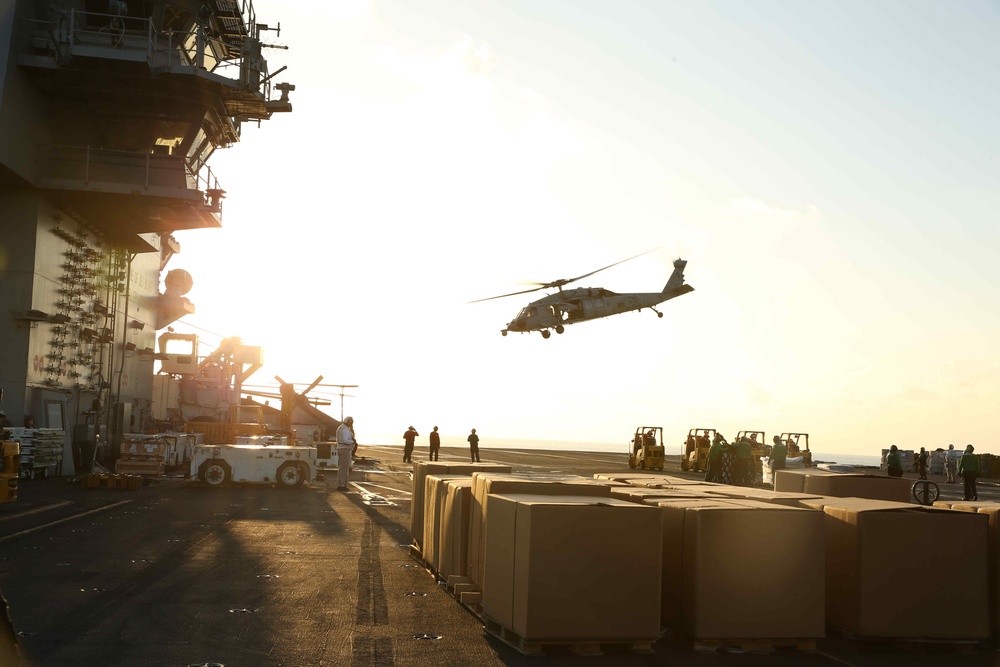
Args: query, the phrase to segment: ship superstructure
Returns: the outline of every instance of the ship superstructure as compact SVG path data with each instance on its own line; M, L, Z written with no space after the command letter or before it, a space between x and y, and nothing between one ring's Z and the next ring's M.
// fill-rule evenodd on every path
M0 344L0 389L5 390L5 416L13 426L63 431L63 461L45 472L69 473L89 455L113 457L120 434L141 430L150 413L156 332L195 309L185 297L193 280L184 270L165 273L171 256L180 250L174 231L221 226L224 189L207 163L214 150L238 143L244 124L267 120L275 113L292 111L288 96L295 86L275 81L263 54L262 33L279 31L259 22L250 0L15 0L0 17Z

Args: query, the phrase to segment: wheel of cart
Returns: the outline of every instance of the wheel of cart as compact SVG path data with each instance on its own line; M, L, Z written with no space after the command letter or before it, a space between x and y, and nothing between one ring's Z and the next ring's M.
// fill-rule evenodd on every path
M202 482L212 486L219 486L232 480L232 470L230 466L226 461L219 459L210 459L201 464L199 471L199 478Z
M937 483L929 480L916 480L911 487L911 493L918 504L929 506L939 499L940 491Z

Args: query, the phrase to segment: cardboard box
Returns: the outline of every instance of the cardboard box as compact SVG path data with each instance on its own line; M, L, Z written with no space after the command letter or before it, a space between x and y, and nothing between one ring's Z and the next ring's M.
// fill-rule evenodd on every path
M482 585L482 554L485 547L485 532L486 512L490 494L582 495L609 498L611 489L604 481L573 475L554 475L536 476L495 473L476 473L473 477L473 486L469 538L469 562L468 573L473 582L478 585Z
M991 631L996 632L1000 631L1000 503L992 501L952 501L951 508L957 511L976 512L988 516L989 525L987 553L988 557L989 602Z
M411 504L410 533L413 541L420 547L423 539L423 524L425 477L429 474L471 474L477 471L510 472L511 466L490 463L468 464L462 464L446 462L413 461L413 478Z
M446 482L446 493L441 520L442 529L440 543L439 574L446 580L453 576L467 576L468 568L468 546L473 478L469 477L461 479L452 479Z
M444 528L444 509L448 482L455 480L467 480L471 489L472 477L466 475L438 474L430 474L425 477L424 510L424 523L421 543L422 547L421 555L433 572L440 572L440 550L439 546Z
M832 475L807 475L804 481L802 492L824 496L843 497L852 497L908 503L912 501L911 494L912 480L885 476L854 474L834 474Z
M988 516L910 504L846 499L824 503L826 552L827 623L859 637L890 637L944 639L980 639L989 635L988 570ZM959 577L944 576L949 572L960 573Z
M785 492L804 492L804 485L806 477L810 475L817 476L825 476L842 474L821 469L809 467L811 468L791 469L785 469L774 471L774 490Z
M630 478L626 480L622 480L633 486L648 488L676 488L694 486L709 488L728 487L729 485L713 483L702 480L694 480L665 475L658 478L650 477Z
M689 636L702 639L809 639L823 637L825 632L823 514L817 511L752 500L719 500L662 501L658 504L664 512L662 613L667 625L681 628Z
M653 506L677 511L664 511L663 523L661 590L661 622L664 627L680 628L683 611L681 605L683 577L683 556L684 510L690 507L722 507L733 506L731 501L721 497L713 498L648 498L645 503Z
M484 561L483 614L524 639L558 641L603 641L654 640L659 637L660 575L661 567L662 513L659 509L616 499L580 496L491 495L487 513Z
M815 500L823 498L821 495L804 493L771 491L766 489L759 489L744 487L729 486L724 488L716 489L711 493L716 496L737 499L754 500L793 507L803 507L802 500Z
M625 486L626 487L611 488L610 493L611 497L618 498L632 502L654 504L647 501L662 499L705 498L719 497L711 492L695 486L681 488L661 489L641 488Z
M594 479L624 482L628 482L629 480L650 479L664 480L669 477L661 473L616 472L610 473L595 473L593 476Z

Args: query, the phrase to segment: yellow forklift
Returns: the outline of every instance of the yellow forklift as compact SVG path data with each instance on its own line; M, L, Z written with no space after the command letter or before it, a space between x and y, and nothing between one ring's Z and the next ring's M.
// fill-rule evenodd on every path
M10 441L11 433L3 427L7 424L5 414L0 411L0 503L15 502L17 498L18 479L20 474L20 442ZM3 397L3 390L0 388L0 402Z
M681 470L685 471L692 470L700 472L707 470L708 453L717 432L714 428L694 428L689 430L681 460Z
M751 446L751 465L752 485L755 486L761 483L763 478L763 471L762 458L770 456L771 445L766 442L766 434L762 431L743 430L745 431L739 431L732 445L745 438L749 439Z
M784 442L787 448L787 457L790 458L802 457L804 467L812 467L812 463L811 452L809 446L809 433L782 433L780 436L781 441Z
M636 429L631 445L629 457L629 469L657 470L662 471L664 466L664 452L662 427L654 426L641 426Z

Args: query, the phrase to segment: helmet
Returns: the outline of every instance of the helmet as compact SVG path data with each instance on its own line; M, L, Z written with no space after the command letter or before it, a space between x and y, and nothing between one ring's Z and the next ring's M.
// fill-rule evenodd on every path
M354 420L352 416L348 416L344 418L344 423L350 425L352 425Z

